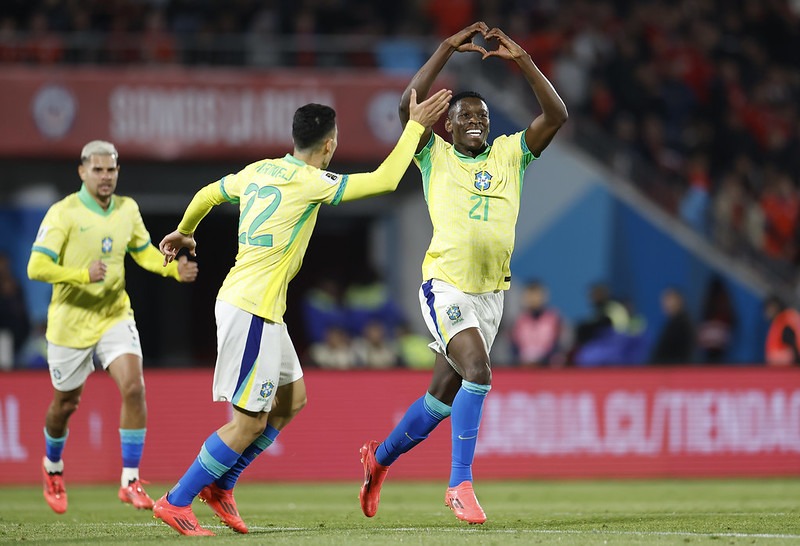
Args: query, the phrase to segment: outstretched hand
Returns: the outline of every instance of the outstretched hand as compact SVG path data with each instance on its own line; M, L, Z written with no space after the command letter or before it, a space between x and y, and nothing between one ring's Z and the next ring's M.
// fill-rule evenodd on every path
M485 59L486 51L483 47L472 42L473 38L478 34L485 36L489 29L488 25L481 21L473 24L463 29L446 40L450 47L460 52L474 51L482 54Z
M196 257L196 243L192 234L184 234L176 230L165 236L159 244L159 249L164 256L164 266L173 261L176 257L179 251L183 248L187 248L191 256Z
M409 112L409 119L417 122L424 126L426 129L432 127L447 110L452 96L452 91L445 89L440 90L422 102L417 104L417 96L416 89L412 88L410 93Z
M513 60L528 54L525 50L515 42L501 30L496 27L482 34L487 41L494 39L498 41L498 49L484 50L483 55L483 59L494 56L509 60Z

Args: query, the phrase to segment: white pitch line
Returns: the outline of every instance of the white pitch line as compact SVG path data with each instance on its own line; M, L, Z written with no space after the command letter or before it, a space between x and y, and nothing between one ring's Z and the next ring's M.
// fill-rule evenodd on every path
M511 529L471 528L441 528L398 527L394 528L375 528L381 531L402 533L409 532L444 532L494 534L511 534L588 535L597 536L608 535L631 536L661 536L712 537L747 538L782 539L800 539L800 534L713 532L706 533L686 531L624 531L602 530L561 530L539 529L525 529L515 530ZM316 531L319 527L295 527L249 526L250 531L297 532ZM113 524L122 527L160 527L166 525L162 523L129 523L117 522ZM77 524L78 526L91 527L103 527L109 524ZM204 525L213 529L228 529L222 525Z

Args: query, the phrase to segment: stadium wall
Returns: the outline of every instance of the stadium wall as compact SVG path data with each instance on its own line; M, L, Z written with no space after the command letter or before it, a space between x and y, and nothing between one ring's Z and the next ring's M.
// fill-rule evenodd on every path
M712 368L667 369L527 371L500 369L495 372L493 389L486 403L474 471L478 479L729 477L800 476L800 369ZM306 375L310 403L285 433L248 471L243 479L255 481L349 480L356 484L362 479L358 451L365 439L380 439L428 385L428 373L397 370L334 372L310 370ZM229 405L210 402L211 371L173 371L154 370L146 373L150 421L142 467L143 478L153 481L175 481L194 458L203 440L228 418ZM5 373L0 382L0 484L38 484L44 445L42 429L51 390L49 378L45 372ZM67 483L100 483L117 481L120 469L118 426L119 396L111 379L100 372L89 379L79 411L73 417L65 453ZM392 479L446 480L449 470L449 427L446 422L426 441L392 467Z

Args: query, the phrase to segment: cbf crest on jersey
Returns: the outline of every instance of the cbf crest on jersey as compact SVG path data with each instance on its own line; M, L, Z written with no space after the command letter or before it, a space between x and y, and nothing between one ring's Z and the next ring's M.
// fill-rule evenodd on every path
M492 175L488 171L480 171L475 174L475 180L474 185L478 190L483 191L488 190L491 184Z
M103 237L101 245L101 249L104 254L107 254L111 252L113 247L113 241L111 237Z

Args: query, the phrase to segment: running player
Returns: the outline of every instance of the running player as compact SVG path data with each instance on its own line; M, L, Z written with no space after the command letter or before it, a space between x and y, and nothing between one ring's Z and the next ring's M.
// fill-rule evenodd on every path
M163 238L160 247L167 264L181 247L195 253L194 231L202 218L216 205L227 202L239 205L238 255L217 296L216 309L218 350L213 387L213 400L232 403L233 418L206 439L195 461L176 485L155 503L154 514L183 535L214 535L199 525L190 505L198 494L224 523L241 534L249 530L239 514L232 491L242 471L270 444L306 403L306 390L300 364L283 320L288 283L298 272L315 224L320 203L335 204L393 191L410 163L419 138L446 112L451 93L444 89L418 105L413 92L408 106L410 119L396 147L376 171L364 174L340 175L326 170L338 144L334 109L313 103L296 110L292 130L295 151L281 158L261 160L200 190L190 203L177 230Z
M123 467L118 499L141 509L152 509L153 501L144 490L138 473L145 439L147 414L140 342L125 284L124 257L129 253L143 269L184 282L194 282L198 272L197 264L182 256L178 262L165 270L162 266L162 256L152 243L134 199L115 195L119 172L118 154L113 144L95 139L84 146L78 171L82 184L81 189L51 206L41 224L28 264L28 275L31 279L54 284L49 308L46 335L48 343L47 356L54 395L47 412L44 433L47 453L43 460L44 496L51 509L60 514L67 510L67 495L64 483L62 452L67 439L69 418L78 407L85 382L94 369L93 356L114 380L121 394L120 435Z
M450 480L444 499L459 520L480 524L487 519L474 494L472 468L484 400L491 387L490 352L503 311L503 291L510 287L510 265L524 172L529 163L538 157L569 117L565 105L552 86L532 61L530 55L500 30L479 21L445 40L412 79L401 99L400 118L404 125L408 120L409 97L415 90L419 97L426 96L439 72L454 52L479 52L484 59L494 56L517 63L543 110L524 131L499 137L488 145L489 111L481 95L470 91L453 96L445 123L445 130L452 135L452 145L428 129L421 137L414 160L422 174L423 188L433 226L433 236L422 265L423 281L419 294L423 316L435 341L430 345L437 353L432 379L426 394L413 403L397 426L383 442L367 441L360 450L365 476L360 493L361 510L369 518L377 513L381 486L391 463L425 439L444 418L451 417L452 456ZM471 41L478 35L499 46L490 52Z

